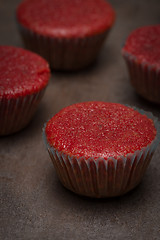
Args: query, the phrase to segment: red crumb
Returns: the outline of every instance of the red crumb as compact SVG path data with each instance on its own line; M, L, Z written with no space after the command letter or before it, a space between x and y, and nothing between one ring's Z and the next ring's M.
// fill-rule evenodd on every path
M17 10L17 21L25 27L30 29L40 34L49 36L54 37L81 37L88 36L99 33L103 32L107 29L111 27L113 23L115 18L115 14L112 8L109 3L104 0L43 0L24 0L19 6Z
M147 26L139 28L132 32L129 36L125 44L124 49L123 47L124 52L129 52L127 53L131 54L136 57L139 61L153 65L157 67L160 67L160 25L157 25L153 26Z
M45 131L49 144L58 150L73 156L79 157L83 156L87 158L92 157L96 159L100 157L107 159L109 157L117 158L119 156L125 156L129 153L134 153L136 150L140 150L150 144L156 135L156 130L153 121L150 119L129 107L116 103L94 102L86 102L73 105L63 109L58 113L47 123Z
M50 73L49 67L47 62L38 55L23 49L15 47L7 46L0 46L0 97L12 98L13 97L26 96L24 95L35 93L43 89L47 84L49 79Z

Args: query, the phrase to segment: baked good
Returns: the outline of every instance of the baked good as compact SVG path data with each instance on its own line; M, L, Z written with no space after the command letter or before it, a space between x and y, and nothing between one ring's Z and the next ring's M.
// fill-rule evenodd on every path
M152 114L116 103L94 102L85 102L69 106L63 109L49 120L45 125L43 132L44 140L51 158L60 180L65 187L78 194L93 197L109 197L122 195L135 187L140 182L149 163L160 139L160 135L159 124L156 118Z
M73 0L25 0L18 6L16 14L20 32L26 47L31 50L36 52L48 60L52 69L59 70L73 70L80 69L88 65L94 61L107 35L113 24L115 17L114 9L104 0L81 0L77 1Z
M26 126L31 119L43 95L49 79L50 73L49 67L46 61L36 54L23 49L11 46L0 46L0 110L0 135L5 135L13 133L21 129Z
M145 26L137 29L132 32L128 37L126 41L122 50L122 53L127 64L130 76L131 82L133 86L137 92L139 94L143 97L148 100L156 103L160 103L160 25L152 25L150 26Z

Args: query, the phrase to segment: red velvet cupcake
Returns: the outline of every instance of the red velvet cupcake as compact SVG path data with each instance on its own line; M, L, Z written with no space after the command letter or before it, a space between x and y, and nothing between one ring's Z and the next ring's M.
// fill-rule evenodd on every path
M78 194L93 197L109 197L122 195L134 188L141 180L157 146L160 140L160 133L159 124L156 118L152 114L116 103L94 102L83 102L85 103L74 104L63 109L49 120L45 126L43 132L46 145L51 158L60 180L65 187Z
M13 133L23 128L28 124L32 117L43 95L50 76L50 71L47 62L38 55L23 49L15 47L9 46L0 46L0 110L0 135L5 135Z
M137 93L148 100L156 103L160 103L160 25L156 25L154 26L147 26L139 28L132 32L127 39L125 44L122 50L122 53L126 61L128 68L131 80L131 82Z
M49 61L51 68L58 70L73 70L80 69L88 65L94 61L109 31L113 24L115 18L115 14L110 4L103 0L81 0L77 1L73 0L25 0L18 6L16 15L22 37L26 47L29 49L38 53Z

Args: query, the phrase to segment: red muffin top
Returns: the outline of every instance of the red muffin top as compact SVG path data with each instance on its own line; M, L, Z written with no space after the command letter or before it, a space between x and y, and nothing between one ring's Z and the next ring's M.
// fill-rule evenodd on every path
M88 36L99 33L103 32L107 29L110 28L114 21L115 17L114 11L110 5L104 0L24 0L19 6L17 10L17 19L23 26L40 34L49 36L54 37L81 37Z
M72 156L90 158L90 157L107 159L111 157L117 158L121 156L125 156L129 153L133 153L137 150L140 150L150 144L155 138L157 132L155 128L152 120L129 107L116 103L94 102L86 102L72 105L63 109L49 120L46 126L45 131L47 139L50 145L56 149Z
M4 97L9 99L10 98L14 98L38 92L46 86L48 82L50 74L48 63L42 58L36 54L26 50L20 48L9 46L0 46L0 98Z
M137 58L140 62L149 63L147 64L153 65L157 67L160 67L160 25L156 25L154 26L147 26L139 28L132 32L129 36L123 48L122 53L124 50L124 53L127 52L131 54Z

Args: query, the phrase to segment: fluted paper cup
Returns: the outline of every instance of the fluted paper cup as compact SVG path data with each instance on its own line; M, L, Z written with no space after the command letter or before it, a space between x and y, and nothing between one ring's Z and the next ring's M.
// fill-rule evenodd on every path
M137 93L146 99L152 102L159 103L160 103L160 69L153 65L149 65L149 64L144 62L140 62L136 57L130 54L124 50L122 50L122 54L124 58L127 65L128 70L132 86L134 87Z
M15 98L8 99L4 97L0 98L0 135L8 135L16 132L24 128L30 121L37 108L40 101L44 94L45 89L42 90L36 93L28 95Z
M94 62L109 32L110 28L104 32L93 36L81 38L60 38L56 37L56 38L45 36L39 34L30 30L18 23L18 28L23 41L26 48L32 51L37 53L46 59L49 63L51 68L55 70L76 70L81 69L89 65Z
M157 131L157 134L154 140L149 145L145 147L140 150L135 151L134 153L130 153L125 156L121 156L117 159L113 158L104 159L104 158L95 159L92 157L87 159L84 157L78 158L75 156L68 155L54 148L48 143L45 131L46 123L43 130L43 136L45 144L55 168L59 178L62 184L68 189L80 195L97 198L118 196L122 195L126 193L135 187L139 184L148 166L157 146L160 141L160 125L157 119L150 113L134 108L134 109L139 111L141 114L145 114L146 116L154 121L154 124Z

